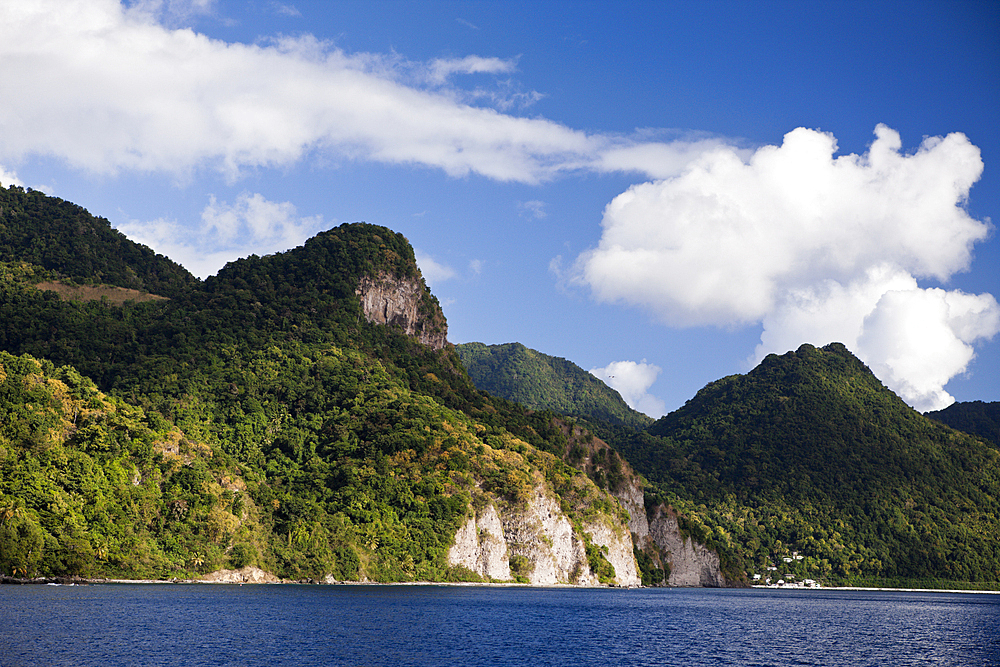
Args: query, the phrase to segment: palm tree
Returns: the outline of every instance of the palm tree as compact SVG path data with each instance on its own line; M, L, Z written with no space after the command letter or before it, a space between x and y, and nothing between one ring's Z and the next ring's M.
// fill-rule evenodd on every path
M0 501L0 525L16 517L24 517L24 511L19 502L13 498L6 498Z

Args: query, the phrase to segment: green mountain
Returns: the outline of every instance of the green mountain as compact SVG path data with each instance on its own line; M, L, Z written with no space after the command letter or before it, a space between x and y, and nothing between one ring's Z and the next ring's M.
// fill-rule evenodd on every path
M627 567L634 569L630 540L625 561L614 551L628 517L614 499L563 459L574 428L551 413L535 412L476 390L446 338L446 322L435 299L424 286L407 239L385 228L361 223L339 226L286 253L235 261L204 283L114 231L107 222L63 201L12 187L4 192L0 212L0 530L0 573L19 576L52 575L183 578L225 567L260 566L283 577L389 581L514 579L537 581L536 563L558 547L544 530L539 507L571 527L568 545L584 559L555 579L569 581L628 581ZM466 522L498 515L520 530L503 561L475 571L475 553L458 562L448 554ZM490 541L487 527L466 536L481 552Z
M712 382L680 409L653 423L631 411L596 378L567 362L517 346L449 345L445 317L420 275L407 239L385 228L361 223L340 225L283 254L239 259L205 282L124 237L79 207L19 187L0 192L0 574L185 578L224 568L255 565L287 578L393 581L417 580L635 582L637 560L643 581L714 585L789 575L832 583L994 587L1000 582L1000 463L991 403L961 424L965 434L911 410L840 344L770 356L752 371Z
M993 402L973 401L971 402L957 402L940 411L926 412L925 416L943 423L953 428L979 437L991 443L995 446L1000 447L1000 402Z
M87 284L104 284L171 297L197 284L198 280L182 267L147 247L134 243L112 228L106 219L95 217L78 205L34 191L12 186L7 189L0 188L0 263L26 263L48 272L47 277Z
M568 360L552 356L530 349L519 343L488 345L480 343L457 344L456 349L472 380L479 389L537 410L547 410L591 421L596 421L638 429L648 426L654 420L630 408L616 391L594 376Z
M949 428L914 411L878 381L868 368L839 343L820 349L807 345L781 356L770 355L748 374L726 377L705 387L681 408L657 421L644 433L617 432L606 437L684 519L684 529L718 549L729 572L787 574L839 582L1000 581L1000 451L986 442Z

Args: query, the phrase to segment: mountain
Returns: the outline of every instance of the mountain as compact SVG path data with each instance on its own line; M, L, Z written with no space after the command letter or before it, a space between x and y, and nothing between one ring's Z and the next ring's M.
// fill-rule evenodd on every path
M991 443L995 446L1000 447L1000 402L993 402L973 401L971 402L956 402L942 410L928 412L924 415L943 423L953 428L979 437Z
M50 271L53 279L115 286L168 297L181 293L197 284L198 280L181 266L143 246L132 242L112 227L106 219L95 217L78 205L28 189L12 186L6 189L0 187L0 262L30 264L38 269Z
M228 568L259 567L287 579L375 581L517 581L533 583L728 585L789 575L842 584L995 587L1000 580L1000 454L990 440L963 433L911 410L840 344L768 356L754 371L712 382L680 409L651 424L620 408L619 398L578 367L516 345L464 348L470 371L447 339L447 321L419 273L410 243L388 228L362 223L342 224L285 253L237 260L204 282L128 239L77 206L34 192L9 187L0 201L0 575L185 579ZM480 390L472 381L484 368L500 379L507 398Z
M5 191L0 220L0 573L14 576L63 575L185 579L223 568L258 566L286 578L324 580L514 580L533 583L639 583L626 512L614 497L560 457L572 440L573 426L551 413L533 411L476 390L447 338L447 322L420 275L407 239L385 228L361 223L340 225L283 254L238 260L203 282L110 229L108 222L56 198L12 188Z
M646 477L661 499L681 513L683 529L719 550L727 570L775 576L786 574L844 582L937 580L1000 582L1000 452L987 442L952 429L909 408L840 343L818 349L807 344L782 356L770 355L748 374L731 376L709 384L680 409L656 421L643 434L620 431L607 439Z
M537 410L547 410L583 419L640 429L653 422L651 418L630 408L616 391L588 372L566 359L547 355L528 348L519 343L488 345L480 343L466 343L455 346L458 354L477 388Z

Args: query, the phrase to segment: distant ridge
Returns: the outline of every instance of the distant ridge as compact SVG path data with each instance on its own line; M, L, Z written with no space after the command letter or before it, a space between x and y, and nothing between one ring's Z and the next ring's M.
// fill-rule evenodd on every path
M519 343L492 345L474 342L457 345L456 349L473 382L479 389L534 409L547 410L574 417L637 429L644 428L653 422L652 418L630 408L618 393L592 374L566 359L552 356L530 349Z
M972 402L956 402L942 410L928 412L924 415L943 423L951 427L982 438L1000 447L1000 402L970 401Z

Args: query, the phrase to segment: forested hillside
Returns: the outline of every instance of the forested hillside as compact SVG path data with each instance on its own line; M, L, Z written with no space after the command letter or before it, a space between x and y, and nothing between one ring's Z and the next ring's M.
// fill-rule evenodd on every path
M407 240L389 229L359 223L339 226L284 254L239 260L202 284L178 266L132 243L77 206L13 187L5 192L0 218L0 427L0 570L5 574L179 578L224 567L255 564L283 576L387 581L481 579L468 569L449 565L445 555L467 513L488 504L518 507L541 486L549 489L583 541L582 521L603 517L620 526L624 510L585 476L551 453L566 450L565 430L554 416L495 399L474 388L452 347L428 347L393 323L377 324L361 306L360 284L413 287L415 327L442 340L447 326L434 297L425 289ZM169 300L63 299L46 285L113 285L170 296ZM588 548L586 557L602 581L614 576L600 548Z
M869 370L842 345L834 344L821 349L808 345L782 356L770 355L751 373L724 378L705 387L680 409L660 419L640 435L620 429L608 438L659 492L661 499L680 510L691 533L718 547L730 569L767 574L767 565L779 566L779 572L850 582L935 580L1000 582L1000 453L985 442L920 415L882 385Z
M471 378L477 387L490 393L535 409L548 410L575 417L639 429L649 425L653 419L630 408L619 394L593 375L568 360L544 354L517 343L490 345L479 343L468 343L455 346Z
M91 284L104 284L143 291L169 297L183 292L197 283L197 279L182 267L148 248L133 242L111 227L106 219L96 218L80 206L34 191L12 186L6 189L0 187L0 263L26 263L51 272L51 277Z
M184 578L226 567L257 565L283 577L365 580L481 580L491 577L452 562L448 554L458 531L486 549L493 535L473 520L527 507L547 493L547 512L563 515L585 561L568 576L616 581L608 549L583 527L601 525L620 532L630 518L610 490L633 510L632 530L659 531L677 516L682 533L717 550L728 581L746 581L755 574L842 583L997 587L1000 580L1000 463L995 404L956 406L933 416L978 436L954 430L909 408L840 344L770 356L751 372L710 383L680 409L651 424L591 375L569 362L516 345L455 347L446 343L447 325L437 301L425 287L407 239L383 227L361 223L340 225L283 254L238 260L204 282L111 229L109 223L70 203L11 187L0 196L0 574ZM646 581L662 581L671 559L659 540L644 540L645 553L636 552ZM524 549L498 565L514 579L529 581ZM642 517L643 494L629 464L645 476L647 517ZM539 550L552 546L536 535Z
M970 401L972 402L956 402L942 410L925 413L927 417L937 420L953 428L979 437L990 442L995 446L1000 447L1000 402Z
M648 479L647 507L663 503L678 511L685 531L719 551L730 579L756 574L776 580L786 574L828 582L990 586L1000 581L1000 474L996 445L1000 422L995 403L956 404L927 418L908 407L843 346L835 343L821 350L808 345L782 356L771 355L749 374L726 377L705 387L681 408L640 431L578 406L573 413L588 420L589 427ZM544 356L516 345L490 346L471 344L459 348L478 387L527 402L549 395L564 397L574 395L573 379L585 372L555 374ZM980 440L944 427L941 423L980 436Z

